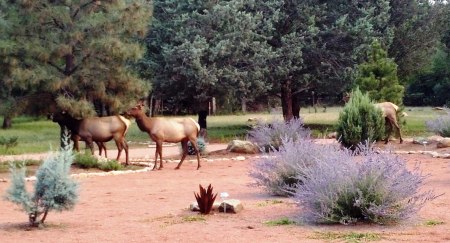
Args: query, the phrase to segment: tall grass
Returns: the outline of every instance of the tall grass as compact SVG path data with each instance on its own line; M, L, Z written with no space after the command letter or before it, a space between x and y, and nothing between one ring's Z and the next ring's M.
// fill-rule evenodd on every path
M6 138L18 136L18 145L6 151L0 147L0 155L11 154L17 154L47 152L50 147L55 148L59 147L59 137L60 129L58 125L43 117L24 117L13 118L13 128L4 130L0 128L0 135ZM256 113L258 114L208 116L207 120L208 124L208 134L209 142L227 142L235 138L244 139L249 128L249 119L254 118L269 121L276 119L282 120L282 114ZM301 116L306 126L312 130L313 136L319 137L323 137L326 133L334 131L334 126L343 107L329 107L325 113L320 108L316 114L313 109L305 108L301 110ZM441 111L437 111L433 110L429 107L408 107L404 110L409 114L405 118L406 124L401 126L404 136L421 136L430 135L425 126L425 121L431 120L445 113ZM150 142L148 134L140 131L135 122L133 122L127 134L127 141L131 141L130 147L145 146L140 144ZM107 148L115 148L114 142L107 143ZM196 120L198 116L189 116Z

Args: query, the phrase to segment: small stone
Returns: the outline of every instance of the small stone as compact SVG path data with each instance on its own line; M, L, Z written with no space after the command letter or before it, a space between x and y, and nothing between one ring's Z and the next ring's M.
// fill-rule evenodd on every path
M234 199L227 199L229 200L224 200L220 205L218 209L219 209L219 212L233 213L237 213L243 210L243 206L240 200ZM224 210L225 209L227 210Z

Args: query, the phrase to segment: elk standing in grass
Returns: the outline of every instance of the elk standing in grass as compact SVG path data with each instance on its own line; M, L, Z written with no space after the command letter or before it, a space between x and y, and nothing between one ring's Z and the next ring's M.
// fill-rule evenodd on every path
M197 169L201 168L200 162L199 149L197 143L197 137L200 130L199 124L190 118L172 118L170 119L158 117L148 117L142 109L143 105L139 104L128 111L126 114L135 118L137 124L140 130L147 133L156 144L155 159L153 170L156 169L158 154L160 158L160 165L159 169L163 169L162 156L162 148L163 142L177 143L181 141L183 153L180 161L175 169L179 169L183 162L188 152L188 142L190 141L196 152L198 164Z
M86 145L90 148L92 154L94 154L93 142L96 142L99 148L101 154L102 147L105 151L105 157L106 155L106 148L103 143L114 139L118 150L117 160L119 160L122 150L125 149L126 159L126 164L127 166L129 161L128 150L128 144L126 143L125 136L130 124L129 120L122 116L93 117L81 119L75 119L66 112L62 111L52 115L52 120L62 126L66 126L71 132L71 138L74 142L74 147L78 152L79 150L78 140L85 141Z

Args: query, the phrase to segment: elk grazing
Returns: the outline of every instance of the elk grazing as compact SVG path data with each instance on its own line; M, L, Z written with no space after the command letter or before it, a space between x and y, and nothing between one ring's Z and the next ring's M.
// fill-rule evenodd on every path
M401 134L401 130L398 124L397 117L397 112L399 108L398 106L393 103L389 102L383 102L379 103L373 104L382 111L382 115L385 119L385 123L389 126L388 133L385 142L385 144L387 144L392 131L395 127L397 130L399 135L400 143L403 143L402 135ZM343 98L344 103L347 103L351 97L351 93L345 93L344 97ZM407 115L404 111L402 114L403 116L407 116Z
M126 164L127 166L129 161L128 150L128 144L126 143L125 136L130 124L129 120L122 116L93 117L81 119L76 119L63 111L52 115L53 122L57 122L60 126L66 126L71 132L71 138L74 142L74 147L78 152L79 150L78 140L85 141L86 145L90 148L92 154L94 154L93 142L96 142L99 148L101 154L102 147L105 151L105 157L106 155L106 148L103 143L114 139L118 150L117 160L119 160L122 150L125 149L126 159Z
M163 169L162 156L162 148L163 142L177 143L181 141L183 153L180 161L175 169L179 169L183 162L188 152L188 141L190 141L196 152L198 164L197 169L201 167L200 163L199 150L197 143L197 137L200 130L199 124L190 118L172 118L170 119L158 117L148 117L142 109L143 105L139 104L125 113L134 118L140 130L147 133L156 144L155 158L155 162L152 170L156 169L158 154L160 158L160 165L159 169Z
M385 119L386 124L388 124L389 128L387 136L385 142L385 144L387 144L392 131L395 127L397 130L399 135L400 143L403 143L403 141L400 128L397 121L397 112L399 108L398 106L390 102L381 102L383 103L379 103L373 104L381 110Z

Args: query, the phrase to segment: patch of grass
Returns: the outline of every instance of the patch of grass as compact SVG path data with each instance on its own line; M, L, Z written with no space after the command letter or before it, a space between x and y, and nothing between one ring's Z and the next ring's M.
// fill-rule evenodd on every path
M428 221L424 222L424 225L429 226L435 226L444 224L444 222L443 221L433 220L426 220Z
M258 203L257 206L260 207L264 207L270 205L285 203L281 200L277 200L275 199L273 200L266 200L263 202Z
M381 235L377 233L365 233L351 232L347 233L327 232L315 232L313 239L330 240L342 240L346 242L353 243L372 241L377 241L382 239Z
M9 172L10 164L11 163L17 166L17 165L21 165L22 163L26 166L38 166L43 162L39 160L34 160L28 159L30 160L20 160L10 161L0 162L0 173L5 173Z
M202 221L206 221L206 218L202 215L192 215L190 216L185 216L181 219L185 222L193 222Z
M296 223L295 221L288 219L290 218L285 217L277 220L273 220L265 222L265 225L272 226L290 225L295 225Z

